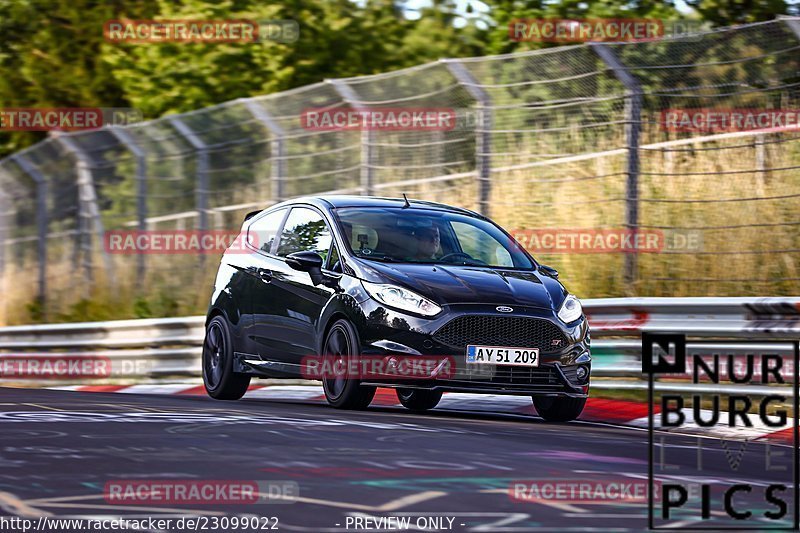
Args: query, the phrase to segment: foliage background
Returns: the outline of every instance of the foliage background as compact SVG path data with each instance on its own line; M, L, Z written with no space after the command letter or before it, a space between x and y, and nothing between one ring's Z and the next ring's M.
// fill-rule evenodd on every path
M450 57L464 57L504 53L550 45L509 41L507 23L514 18L566 18L615 17L675 19L694 18L713 26L765 20L797 11L797 4L779 0L688 0L681 12L671 0L598 1L490 0L469 3L435 0L426 3L382 0L297 0L264 3L256 0L205 1L201 0L0 0L0 107L135 107L148 119L200 108L236 98L282 91L330 78L379 73ZM176 18L201 19L250 18L258 20L295 19L300 27L300 38L296 43L119 45L105 42L102 29L107 19L143 19ZM43 139L42 132L0 133L0 157Z

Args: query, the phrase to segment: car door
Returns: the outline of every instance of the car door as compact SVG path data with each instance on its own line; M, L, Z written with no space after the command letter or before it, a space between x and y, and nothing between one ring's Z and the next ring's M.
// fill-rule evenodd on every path
M271 309L275 312L270 332L265 329L266 324L261 322L258 333L259 337L273 335L271 340L273 348L280 352L280 360L300 364L303 357L316 354L316 332L321 313L327 303L334 293L332 288L322 285L314 285L308 273L295 270L282 260L288 255L300 251L314 251L327 260L333 243L331 230L322 213L309 206L300 206L292 208L284 224L274 255L279 259L274 267L274 273L271 283L272 293L276 299L275 304Z
M330 228L320 212L310 207L298 206L291 209L273 251L266 258L271 278L269 282L261 285L259 291L253 295L254 320L253 327L253 336L262 359L287 363L300 364L302 357L316 353L316 326L323 308L334 292L330 287L313 285L308 273L295 270L285 263L285 257L291 253L310 250L318 253L326 259L333 241Z
M248 229L247 241L253 252L247 256L247 262L243 264L243 270L249 280L247 287L249 291L247 298L249 319L245 328L245 336L248 353L257 355L266 360L281 361L281 351L279 342L280 328L277 321L281 311L279 307L280 300L273 282L275 270L280 269L281 261L273 253L279 232L288 213L289 208L282 208L260 216L252 222Z

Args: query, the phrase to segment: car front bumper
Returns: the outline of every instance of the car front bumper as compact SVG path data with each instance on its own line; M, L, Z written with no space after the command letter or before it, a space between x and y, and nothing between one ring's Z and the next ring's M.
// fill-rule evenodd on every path
M590 337L585 317L567 326L550 310L517 306L513 315L498 312L494 306L462 305L448 306L434 319L425 319L396 311L372 301L360 303L365 312L364 321L359 324L362 354L386 358L395 355L405 357L446 357L455 368L444 375L436 375L429 378L364 380L364 384L382 386L479 393L581 397L588 395L591 370ZM465 344L540 348L540 363L538 367L479 364L467 364ZM506 320L514 324L544 324L547 328L530 327L531 338L526 342L526 330L495 330ZM478 324L472 330L461 328L461 336L442 335L443 331L452 332L453 328L445 327L466 317L469 324ZM578 380L576 374L579 366L586 367L587 373L585 380ZM496 329L487 333L480 327ZM506 333L512 340L503 342ZM533 331L547 331L537 336Z

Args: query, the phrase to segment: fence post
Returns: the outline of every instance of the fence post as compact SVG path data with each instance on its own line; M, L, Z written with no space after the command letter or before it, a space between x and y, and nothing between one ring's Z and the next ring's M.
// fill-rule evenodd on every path
M8 220L12 209L7 195L0 190L0 277L4 276L5 272L6 243L8 239Z
M626 126L625 131L628 154L627 163L626 208L626 228L633 233L633 241L635 243L639 225L639 149L641 126L642 90L639 82L620 61L608 45L597 43L591 43L592 48L600 58L613 72L616 78L622 83L626 90L625 105L624 113ZM625 254L625 281L629 288L638 280L638 252L635 246L633 250Z
M173 126L192 146L197 152L197 173L196 196L196 208L198 212L198 229L203 232L208 230L208 167L209 165L207 147L206 143L199 138L189 127L176 116L171 116L166 118ZM200 260L204 260L204 255L200 254Z
M119 141L123 145L133 154L136 160L137 204L137 213L138 229L143 232L147 230L147 166L146 153L136 142L132 135L124 129L119 127L114 127L109 130ZM144 284L144 280L146 273L146 254L140 253L137 256L137 276L136 283L137 289L141 289Z
M37 231L38 240L37 245L38 267L38 290L37 301L41 309L42 317L46 319L47 285L46 269L47 265L47 244L48 216L47 201L48 189L47 182L39 170L22 154L15 154L9 157L26 173L33 179L36 185L36 209Z
M10 196L4 192L6 186L3 182L12 179L0 161L0 174L3 178L0 181L0 288L4 295L7 294L8 280L5 269L6 267L7 243L9 236L10 219L15 211ZM8 298L3 298L2 304L0 304L0 324L7 324L8 308Z
M441 61L460 84L478 104L479 118L476 124L476 169L479 188L479 212L485 216L490 216L491 194L492 185L491 180L491 131L493 124L492 102L490 96L480 85L476 78L458 60L448 59L442 59Z
M77 182L79 198L79 211L81 220L86 221L81 225L85 225L88 245L84 248L86 253L85 271L87 279L91 283L93 279L92 264L91 230L93 225L98 236L101 253L110 285L114 286L114 276L113 269L109 255L106 253L104 244L105 234L103 223L101 218L91 169L92 165L89 158L79 146L69 136L57 135L56 139L65 149L75 157L76 165Z
M755 135L754 143L755 161L756 168L757 170L756 177L757 195L765 195L766 173L766 139L764 134Z
M756 138L756 164L759 171L758 176L758 185L759 187L758 194L763 195L766 180L765 163L765 153L764 136L759 134ZM795 17L782 15L778 15L778 20L783 20L798 39L800 41L800 17Z
M287 175L287 168L285 156L285 151L284 130L271 116L264 108L251 99L246 99L242 101L253 116L272 134L273 138L270 142L271 162L271 190L273 202L278 203L284 200L285 196L285 182Z
M374 138L373 131L369 128L363 128L361 132L361 169L360 182L362 195L372 195L374 182L373 155L372 147L374 143ZM350 107L358 111L366 111L369 109L360 103L359 97L351 87L341 80L335 79L329 79L325 81L332 85L335 90Z
M10 178L5 169L0 166L0 172L5 178L0 180L0 279L5 274L6 253L6 249L8 237L8 229L9 227L8 220L11 216L13 207L10 201L10 197L4 192L5 186L2 182Z

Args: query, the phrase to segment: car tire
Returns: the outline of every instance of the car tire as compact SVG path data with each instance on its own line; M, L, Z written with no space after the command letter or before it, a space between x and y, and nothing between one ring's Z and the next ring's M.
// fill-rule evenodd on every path
M208 324L203 345L202 366L204 386L209 396L218 400L239 400L246 392L252 378L248 375L233 372L233 361L234 353L231 334L227 321L223 316L216 316Z
M565 422L577 419L581 413L586 403L586 398L575 398L567 397L563 398L542 396L533 396L533 403L538 414L545 420L549 422Z
M412 411L419 412L427 411L436 407L442 398L442 391L397 388L396 391L398 399L403 406Z
M335 408L358 410L367 408L374 397L376 390L375 386L367 386L361 385L359 380L342 376L336 376L329 378L323 375L323 389L328 403ZM337 360L345 363L344 367L347 368L346 361L359 356L359 348L358 337L354 327L347 320L339 319L328 330L323 348L324 368L336 368Z

